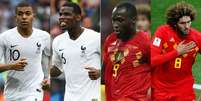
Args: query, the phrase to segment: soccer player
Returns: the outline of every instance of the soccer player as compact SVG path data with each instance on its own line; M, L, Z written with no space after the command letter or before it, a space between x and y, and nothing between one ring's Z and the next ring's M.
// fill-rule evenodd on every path
M143 32L136 32L136 19L137 15L135 6L129 3L121 3L114 8L112 14L112 23L114 32L109 35L106 40L104 44L104 51L103 55L104 65L105 72L104 72L106 92L106 101L147 101L147 91L150 86L151 79L150 75L149 56L149 50L150 40L148 34L147 34Z
M60 9L59 14L60 12L60 16L59 21L62 30L67 30L67 31L60 35L56 37L53 41L53 66L51 69L51 76L54 77L59 76L63 71L64 73L66 82L65 89L65 95L64 100L67 101L100 101L100 67L101 63L100 50L100 34L90 29L85 28L81 26L81 8L75 3L65 3Z
M165 25L160 26L155 32L151 46L151 63L153 71L152 74L152 84L153 86L152 91L153 101L193 101L195 100L195 96L194 92L193 87L194 80L192 74L192 65L194 64L195 58L198 52L200 53L201 45L201 34L196 30L191 27L191 22L194 20L195 16L195 9L190 4L183 2L181 2L176 4L169 7L166 14L167 24Z
M4 96L5 101L42 101L43 97L43 91L42 89L44 85L41 84L47 83L45 79L47 79L49 74L45 74L46 78L44 76L43 70L41 62L46 63L45 66L48 66L48 58L50 55L50 35L46 32L32 27L33 17L34 19L34 14L32 6L27 3L23 2L17 5L15 9L15 14L16 24L18 26L2 33L0 36L0 59L4 58L5 60L5 64L0 64L0 72L7 71L8 73L7 78L5 83ZM44 61L41 61L43 57Z

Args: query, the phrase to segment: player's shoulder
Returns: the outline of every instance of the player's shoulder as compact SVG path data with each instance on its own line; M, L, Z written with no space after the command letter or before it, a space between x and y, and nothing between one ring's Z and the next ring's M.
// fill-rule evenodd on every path
M34 35L35 34L38 38L38 36L41 37L46 37L50 38L50 34L46 31L36 28L33 28Z
M105 42L109 42L113 41L117 39L117 34L113 32L109 34L106 38Z
M13 36L13 34L17 32L17 28L15 27L11 29L5 31L0 34L0 37L4 37L4 38L9 36Z
M191 28L191 32L195 35L197 36L201 36L201 32L200 32L197 30L193 28Z
M166 38L170 35L171 35L175 32L171 26L167 24L163 25L162 25L158 27L154 34L154 36L162 38Z
M68 34L69 33L65 32L57 36L53 39L53 45L58 44L58 43L64 41L62 40L66 40L63 38L66 38Z
M136 34L139 38L140 40L149 41L150 41L150 37L148 33L146 32L137 32Z
M171 30L172 29L170 25L166 24L162 25L160 25L157 29L157 30L164 31Z
M84 32L82 33L86 33L84 34L91 38L95 39L99 38L100 40L100 35L101 37L100 33L93 30L92 29L84 28Z

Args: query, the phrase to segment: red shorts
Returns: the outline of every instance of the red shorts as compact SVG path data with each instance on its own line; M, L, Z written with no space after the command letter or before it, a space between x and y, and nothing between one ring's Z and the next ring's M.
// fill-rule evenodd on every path
M184 93L186 94L179 92L180 93L174 92L169 93L171 92L169 92L161 91L153 89L152 90L152 101L195 101L195 97L194 92Z

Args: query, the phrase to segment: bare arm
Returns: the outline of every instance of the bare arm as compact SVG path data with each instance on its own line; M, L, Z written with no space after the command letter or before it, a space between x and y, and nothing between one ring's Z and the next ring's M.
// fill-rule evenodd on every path
M16 63L8 64L0 64L0 72L2 72L10 70L23 71L25 66L27 65L26 59L22 58L24 59L21 59L15 62Z

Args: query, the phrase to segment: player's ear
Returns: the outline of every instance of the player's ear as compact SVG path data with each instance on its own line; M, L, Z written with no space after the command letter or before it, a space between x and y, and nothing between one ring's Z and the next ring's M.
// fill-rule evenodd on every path
M77 21L81 21L82 17L81 15L76 15L76 19Z
M132 18L132 23L135 24L136 24L137 17L136 16Z

